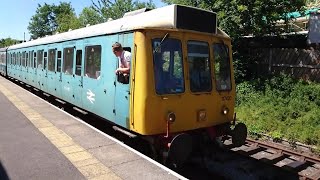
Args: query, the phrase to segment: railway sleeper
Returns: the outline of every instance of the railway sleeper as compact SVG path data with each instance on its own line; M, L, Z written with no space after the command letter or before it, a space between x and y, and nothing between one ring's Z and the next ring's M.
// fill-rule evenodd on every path
M320 178L320 169L314 172L314 173L307 177L308 178L312 179L313 180L319 180Z

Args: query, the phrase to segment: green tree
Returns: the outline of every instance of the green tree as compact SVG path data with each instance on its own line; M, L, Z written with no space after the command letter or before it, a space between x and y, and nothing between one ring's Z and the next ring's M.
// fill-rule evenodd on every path
M0 48L5 47L9 47L7 46L13 45L20 42L20 41L14 39L8 38L4 38L6 39L0 39Z
M82 11L79 16L79 20L81 27L85 27L88 24L93 25L98 24L104 22L103 17L98 14L92 7L85 7Z
M161 0L165 3L170 4L174 3L197 7L209 10L217 13L219 26L228 33L231 37L236 38L245 35L260 35L274 33L278 33L282 31L276 28L276 21L282 19L287 20L284 15L289 12L298 11L302 10L305 4L305 0L289 1L291 0L257 0L253 1L247 0L217 0L215 1L207 0Z
M62 14L57 17L57 21L58 27L56 31L59 32L65 32L69 30L70 29L77 29L81 27L80 21L74 13L70 13L72 14Z
M54 34L57 30L59 25L58 20L59 19L60 19L60 23L65 22L64 18L61 17L63 16L67 16L71 17L75 14L73 9L70 3L62 2L61 1L59 5L53 5L55 4L50 5L46 3L43 5L38 4L38 7L35 15L33 15L29 23L28 29L31 35L32 40L33 39L37 39L36 38Z
M123 15L127 12L128 12L146 7L151 9L155 8L155 5L152 0L147 1L149 2L144 2L129 0L112 0L114 1L108 0L97 0L97 3L93 0L91 0L93 4L92 8L104 18L104 20L108 20L109 18L116 19L123 17Z

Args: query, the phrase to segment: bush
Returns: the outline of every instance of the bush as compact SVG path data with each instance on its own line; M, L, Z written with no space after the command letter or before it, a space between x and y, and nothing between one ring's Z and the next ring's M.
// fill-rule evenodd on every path
M254 81L250 81L243 82L237 85L237 94L236 105L237 117L248 126L249 134L253 135L256 137L258 133L268 134L276 141L283 137L289 140L293 145L297 141L308 144L320 146L320 85L314 83L299 81L293 79L283 74L282 75L268 79L263 80L259 79Z

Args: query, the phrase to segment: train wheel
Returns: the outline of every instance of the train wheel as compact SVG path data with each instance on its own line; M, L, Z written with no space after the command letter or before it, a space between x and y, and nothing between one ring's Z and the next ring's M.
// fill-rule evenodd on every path
M232 131L232 135L231 133L232 139L232 143L236 146L240 146L244 144L247 137L247 128L245 124L243 123L238 123Z
M192 151L193 143L191 135L183 133L184 134L180 134L174 137L170 144L169 150L168 153L168 159L167 157L166 163L167 165L176 167L181 165L186 162L187 158L188 158Z

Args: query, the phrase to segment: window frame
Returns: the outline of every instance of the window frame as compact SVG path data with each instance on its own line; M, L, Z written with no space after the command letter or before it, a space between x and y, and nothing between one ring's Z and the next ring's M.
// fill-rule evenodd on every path
M185 70L184 53L184 40L183 40L180 38L172 37L165 39L165 41L164 42L170 39L170 40L174 40L179 42L180 52L181 57L180 64L182 68L182 70L181 75L182 75L181 79L183 80L182 84L182 88L183 88L181 92L163 92L165 93L158 92L156 74L156 69L155 54L154 55L155 47L155 43L157 43L156 40L160 40L164 37L155 37L151 38L151 44L153 52L152 55L152 62L153 66L152 70L154 78L154 85L155 93L160 96L173 95L180 95L185 93L186 91L186 87ZM171 60L171 51L169 51L170 52L169 57L170 57L169 66L168 72L173 74L174 72L174 65L171 69L171 64L175 64L174 63L174 57L172 61ZM162 52L162 50L160 51L162 57L162 59L165 52ZM163 66L165 62L163 62L162 67L163 70ZM163 48L161 46L160 49L161 49ZM174 51L172 51L172 52L176 52Z
M84 72L83 70L84 76L85 76L91 79L93 79L98 80L101 75L102 59L103 50L102 45L98 44L94 44L96 45L89 45L85 46L85 50L84 61L83 66L84 64ZM88 73L90 71L87 71L88 61L88 48L92 48L93 47L99 47L100 49L100 61L99 68L100 76L96 76L98 71L96 70L95 69L95 73L94 75L90 75L90 72L88 76ZM93 67L92 64L91 67Z
M211 46L212 47L213 57L213 63L215 84L216 88L215 87L216 91L221 92L228 92L232 91L233 87L232 82L232 69L231 64L232 66L230 52L230 47L226 44L225 43L213 42ZM214 47L214 45L221 45L225 47L226 49L227 47L227 54L229 69L228 74L229 72L230 89L218 89L218 86L216 72L216 55Z
M212 93L213 89L213 83L212 78L213 80L212 69L212 63L211 56L210 43L208 41L195 39L190 39L186 41L186 47L187 59L188 75L189 85L189 89L192 94L205 94ZM200 91L193 91L191 88L191 78L190 69L189 62L190 64L189 57L189 53L188 48L189 42L193 42L201 44L206 44L208 49L208 64L206 68L208 67L209 69L208 73L209 73L210 88L208 88L205 92L204 90Z
M53 72L57 71L56 70L55 65L56 67L57 52L58 51L54 48L52 49L48 49L48 71ZM52 55L51 57L51 53L53 50L53 59L51 59ZM51 62L53 63L53 67L51 66Z
M61 72L66 75L74 75L74 63L75 51L75 47L66 47L64 48L63 49L63 60ZM66 56L69 55L65 53L68 52L65 50L72 50L72 56L71 63L71 67L68 68L66 67L69 65L69 60L71 59L68 59L68 63L67 65L66 62L66 58L67 60ZM71 72L67 73L67 70L69 69L71 68Z

